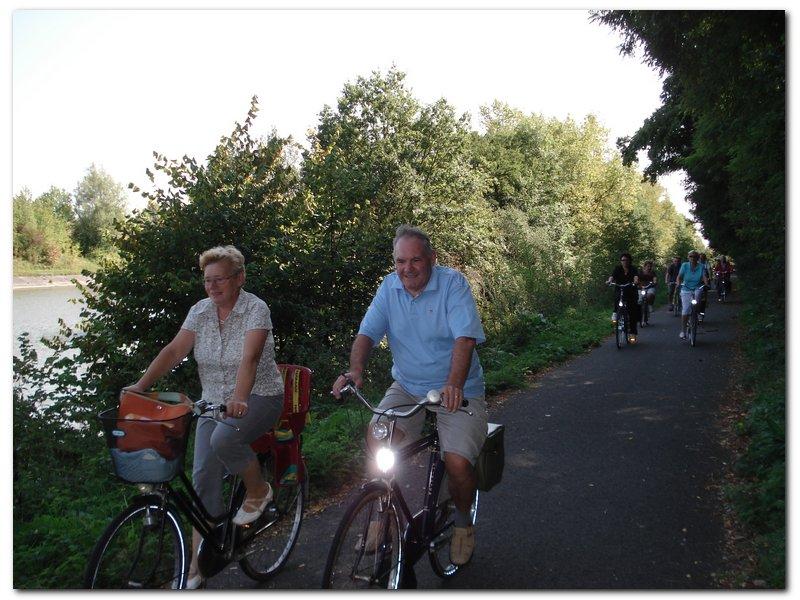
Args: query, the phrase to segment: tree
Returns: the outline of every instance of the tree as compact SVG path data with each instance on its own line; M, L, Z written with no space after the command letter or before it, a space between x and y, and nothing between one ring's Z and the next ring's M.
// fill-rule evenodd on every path
M116 237L115 222L124 221L126 202L123 188L104 171L92 164L84 177L79 183L75 191L75 216L74 235L84 255L100 250L105 250L112 246Z
M683 168L691 181L690 200L712 246L723 253L735 255L740 272L751 274L758 285L775 286L777 281L759 266L768 263L774 271L783 272L785 248L785 13L781 11L599 11L592 17L624 34L621 52L629 55L641 46L647 63L666 75L662 93L662 104L632 137L619 140L626 163L634 161L639 150L647 149L651 163L644 172L650 177Z
M326 106L320 114L320 124L310 137L311 149L304 154L303 177L314 200L314 228L319 232L317 255L326 268L319 270L319 300L345 293L352 301L338 305L329 315L331 329L340 329L342 341L350 340L382 276L391 269L391 243L395 229L401 223L412 223L428 231L443 263L465 270L477 295L479 306L488 310L488 282L496 273L488 265L496 265L499 272L503 271L494 232L492 212L482 196L486 183L483 174L470 167L468 150L469 134L467 116L456 117L454 110L444 99L425 106L418 102L404 83L405 75L393 69L384 75L378 72L345 85L335 109Z
M29 189L25 188L13 198L13 256L36 265L53 265L66 255L73 255L75 251L71 238L71 225L66 216L69 205L69 195L63 190L52 188L47 192L34 200Z

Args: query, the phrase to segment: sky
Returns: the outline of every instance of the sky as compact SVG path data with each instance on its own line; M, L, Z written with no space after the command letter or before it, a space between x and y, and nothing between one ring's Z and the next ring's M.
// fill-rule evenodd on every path
M394 66L407 74L406 84L423 104L444 97L459 113L470 112L475 129L479 127L479 108L497 99L528 113L579 121L592 113L609 132L609 149L618 137L632 134L660 103L661 79L638 59L619 56L619 37L603 25L590 23L587 10L20 10L13 13L12 84L13 194L26 187L36 196L55 186L72 192L91 164L96 164L126 188L129 181L146 188L145 169L153 165L153 150L173 159L186 155L202 160L212 152L218 140L246 116L251 96L258 96L260 109L255 132L275 131L305 144L308 130L315 127L324 104L334 105L345 83ZM679 174L660 180L679 212L689 215ZM128 193L131 207L143 206L142 196Z

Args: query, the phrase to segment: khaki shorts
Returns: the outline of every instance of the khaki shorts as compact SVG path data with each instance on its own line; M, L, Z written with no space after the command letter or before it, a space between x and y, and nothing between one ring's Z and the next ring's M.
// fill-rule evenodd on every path
M484 396L475 398L467 398L468 402L467 410L473 412L472 416L462 411L451 413L442 407L436 406L425 407L437 414L437 427L442 451L454 453L467 459L473 466L487 436L488 415ZM422 397L414 396L406 391L398 382L394 382L386 392L379 406L382 410L419 402ZM401 446L420 439L426 415L422 410L408 418L397 418L396 425L405 435ZM370 423L375 423L379 417L375 414Z

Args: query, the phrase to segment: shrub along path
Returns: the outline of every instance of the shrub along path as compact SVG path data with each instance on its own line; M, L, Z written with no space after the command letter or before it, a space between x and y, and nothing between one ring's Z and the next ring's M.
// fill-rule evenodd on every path
M717 484L727 453L718 443L718 409L726 389L739 305L712 303L695 349L678 339L678 320L663 308L656 311L651 326L641 331L639 344L617 350L612 339L542 376L531 388L508 395L490 408L490 421L506 423L506 469L502 484L481 497L476 552L471 564L448 583L437 579L424 559L415 567L420 588L549 589L704 589L716 587L715 576L726 568L722 557L723 529ZM263 587L285 589L318 588L330 541L348 499L344 495L325 509L306 518L299 541L284 571ZM208 582L211 588L254 588L259 586L232 567ZM408 467L413 476L423 469Z

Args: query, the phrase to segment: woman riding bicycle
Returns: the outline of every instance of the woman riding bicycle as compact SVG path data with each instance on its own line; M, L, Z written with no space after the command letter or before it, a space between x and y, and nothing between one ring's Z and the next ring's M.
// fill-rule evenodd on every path
M275 426L282 412L284 387L275 359L270 311L265 302L242 288L245 282L244 256L233 246L218 246L202 253L199 260L207 297L192 307L175 338L161 350L140 379L127 389L142 392L180 363L193 348L201 384L203 401L226 403L226 418L235 419L235 427L220 426L213 418L200 420L196 429L193 468L193 482L200 498L212 516L225 513L222 490L225 471L241 476L247 490L246 496L233 521L236 525L246 525L256 520L263 512L272 498L272 489L262 476L259 463L249 444ZM193 534L193 549L187 589L195 589L204 583L198 571L197 552L202 536L195 530Z
M655 286L657 283L657 279L655 271L653 269L653 260L648 260L644 262L643 267L638 274L639 279L638 284L640 289L647 288L648 285L652 284L654 285L646 290L646 296L648 304L652 306L654 303L656 292Z
M682 306L681 319L682 326L679 336L682 340L686 338L686 329L688 321L692 308L692 298L696 296L696 290L702 285L708 285L708 280L705 269L699 262L699 253L693 250L688 254L689 262L682 263L677 282L680 288Z
M629 318L630 334L629 339L631 343L635 343L638 332L637 327L640 317L636 287L639 281L637 269L632 264L632 259L630 253L624 253L620 255L620 264L616 266L606 283L615 283L619 285L632 283L633 285L622 290L624 297L627 302L630 319ZM616 322L617 316L617 306L619 298L619 291L615 290L613 308L612 321Z

